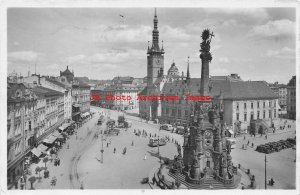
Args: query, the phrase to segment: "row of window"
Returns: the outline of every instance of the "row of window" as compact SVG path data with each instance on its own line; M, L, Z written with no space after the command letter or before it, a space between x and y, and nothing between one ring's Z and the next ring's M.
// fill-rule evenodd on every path
M169 116L171 114L172 117L175 117L176 115L176 109L174 108L172 109L166 108L162 110L163 114L167 116ZM189 112L188 110L184 110L184 112L183 114L181 109L178 109L177 112L177 117L179 118L183 117L187 117L189 116Z
M272 104L275 108L276 106L276 101L269 101L269 107L272 107ZM236 108L238 111L240 107L240 103L238 102L236 102ZM254 102L251 102L250 104L250 108L253 109L254 107ZM264 109L266 106L266 101L265 102L264 100L262 105ZM259 101L257 101L257 108L261 108L259 107L261 106ZM247 102L244 102L244 109L247 109Z
M256 119L264 119L266 118L266 111L263 111L262 116L262 118L261 118L260 111L257 111L257 115ZM238 120L239 122L240 118L241 113L240 115L240 113L236 113L236 120ZM254 112L250 113L250 119L253 120L254 120L254 113L252 113ZM244 117L243 120L246 121L247 121L247 113L244 113ZM269 111L269 117L267 118L272 118L272 113L270 109ZM276 118L276 109L274 109L274 118Z

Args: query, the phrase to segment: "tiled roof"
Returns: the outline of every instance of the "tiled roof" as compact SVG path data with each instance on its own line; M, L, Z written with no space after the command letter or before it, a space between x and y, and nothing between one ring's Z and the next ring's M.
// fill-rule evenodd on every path
M141 95L147 95L147 86L138 94Z
M211 96L215 97L220 95L220 91L222 90L224 99L236 100L251 99L275 99L279 97L273 92L265 81L240 81L218 80L212 80L211 83L212 83ZM182 90L185 86L184 82L180 80L171 83L167 83L164 85L163 92L165 95L169 95L173 94L174 95ZM192 78L188 87L190 95L199 95L200 83L200 78Z
M80 87L90 87L90 85L89 85L76 77L74 79L76 83L72 85L78 85Z
M38 97L45 96L45 97L57 95L58 96L63 96L64 94L60 92L47 88L41 86L37 86L37 87L32 88L32 90Z
M45 76L45 80L61 87L67 88L66 87L66 85L60 82L50 78L46 77Z

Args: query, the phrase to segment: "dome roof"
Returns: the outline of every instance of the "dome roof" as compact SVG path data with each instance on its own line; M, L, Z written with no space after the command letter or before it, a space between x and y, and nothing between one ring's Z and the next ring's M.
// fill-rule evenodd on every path
M174 61L168 71L168 75L179 75L179 73L178 69L175 64Z
M62 75L73 75L73 73L68 69L68 65L66 70L62 72Z

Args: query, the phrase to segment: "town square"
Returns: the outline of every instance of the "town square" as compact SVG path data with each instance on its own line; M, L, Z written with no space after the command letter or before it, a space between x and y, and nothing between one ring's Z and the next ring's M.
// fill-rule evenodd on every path
M178 8L149 7L145 8L39 8L10 8L7 13L8 20L7 110L7 190L77 190L128 189L159 190L293 190L297 188L296 167L297 163L296 142L296 65L296 9L292 7L249 8Z

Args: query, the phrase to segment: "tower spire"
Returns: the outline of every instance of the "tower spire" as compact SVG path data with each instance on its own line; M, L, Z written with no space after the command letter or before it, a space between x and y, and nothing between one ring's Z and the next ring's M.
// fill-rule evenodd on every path
M189 85L190 82L190 78L189 65L189 58L190 58L188 55L188 60L187 69L187 73L186 80Z
M158 21L156 9L155 7L154 21L153 19L154 27L154 28L152 32L152 36L153 48L158 51L160 50L159 47L159 36L158 25Z

